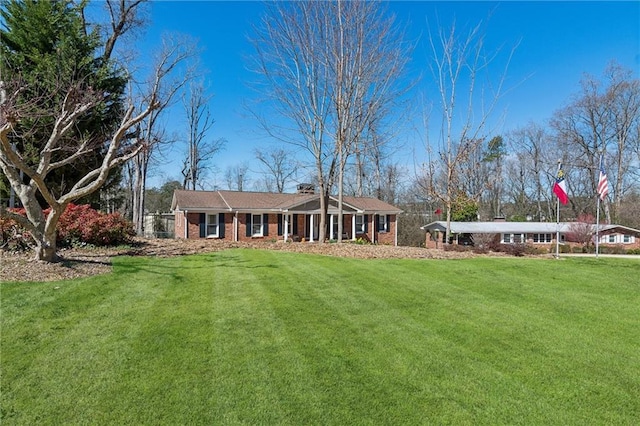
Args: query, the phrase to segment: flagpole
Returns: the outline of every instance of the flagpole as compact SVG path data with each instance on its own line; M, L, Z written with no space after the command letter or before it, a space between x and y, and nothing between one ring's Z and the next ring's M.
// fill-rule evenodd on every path
M555 255L556 259L559 259L559 240L560 232L559 217L560 203L558 198L557 202L556 213L557 220L556 225L556 253Z
M599 227L600 207L600 197L601 196L597 195L597 206L596 227L596 231L595 252L595 257L598 258L599 256Z
M559 249L560 227L559 215L560 209L560 202L559 197L556 197L557 201L556 212L556 220L557 218L556 225L556 256L555 254L556 259L559 259ZM561 160L558 160L558 169L556 175L557 176L559 175L561 168Z

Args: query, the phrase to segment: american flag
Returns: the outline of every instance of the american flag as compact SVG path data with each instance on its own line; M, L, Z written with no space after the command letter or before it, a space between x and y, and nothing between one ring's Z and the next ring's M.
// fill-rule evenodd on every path
M609 192L608 187L608 181L606 173L604 169L603 160L601 156L600 160L599 177L597 191L599 195L601 200L604 200L608 193Z

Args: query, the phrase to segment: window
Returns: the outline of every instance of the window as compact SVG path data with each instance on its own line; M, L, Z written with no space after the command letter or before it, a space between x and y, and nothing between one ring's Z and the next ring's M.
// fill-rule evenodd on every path
M251 216L252 222L252 236L263 236L262 221L262 215L260 214L254 214Z
M522 243L525 241L524 234L508 234L504 233L502 237L502 243Z
M365 233L365 222L364 215L356 215L355 224L356 233Z
M216 214L208 214L206 218L207 222L206 227L206 236L209 237L218 237L218 215Z
M536 243L551 243L552 241L552 234L548 233L544 233L546 234L533 234L533 242Z
M631 235L624 235L623 238L623 242L626 244L633 243L633 239Z
M616 242L616 238L615 234L610 234L608 237L608 242L610 243L614 243Z
M331 215L331 217L329 221L329 223L333 225L332 228L331 233L329 237L331 239L337 239L338 232L338 228L339 220L338 221L339 216L337 215Z
M378 231L383 232L387 232L388 230L388 225L387 216L385 215L379 215L378 218Z

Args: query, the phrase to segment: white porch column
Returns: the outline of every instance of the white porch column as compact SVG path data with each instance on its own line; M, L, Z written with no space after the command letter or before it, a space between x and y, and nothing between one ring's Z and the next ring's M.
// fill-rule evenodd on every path
M314 215L312 214L308 216L310 216L310 235L309 242L313 242L314 240Z
M285 214L284 215L284 241L285 243L288 239L288 230L289 218L289 214L287 213Z
M332 240L336 239L334 235L334 216L332 213L330 216L330 232L329 239Z
M376 225L377 222L376 219L377 214L375 213L371 215L371 222L370 226L371 232L371 242L375 244L376 242L376 234L377 230L375 225Z
M356 239L356 216L355 212L352 216L352 240L355 241Z
M237 242L238 238L238 231L237 233L238 225L237 221L238 219L238 212L235 212L234 216L233 217L233 234L232 241Z

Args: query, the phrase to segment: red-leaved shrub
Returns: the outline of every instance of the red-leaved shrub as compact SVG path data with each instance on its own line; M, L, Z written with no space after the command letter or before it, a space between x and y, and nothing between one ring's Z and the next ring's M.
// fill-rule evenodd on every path
M106 214L93 209L88 205L79 205L69 204L59 220L57 226L57 245L64 247L73 246L79 244L88 244L98 246L110 246L128 243L135 234L131 223L125 219L118 213ZM11 240L15 240L17 236L23 239L28 235L21 226L8 217L1 217L0 222L0 230L2 241L6 245L12 245L18 248L16 242L8 244ZM22 215L26 215L25 209L10 209ZM43 211L46 217L50 212L50 208ZM22 244L26 247L30 244Z
M119 213L115 213L107 214L99 212L87 205L79 205L69 204L60 219L57 226L58 234L57 239L59 244L66 246L70 246L79 243L84 243L99 246L112 246L127 243L131 241L131 237L135 234L131 223L123 218Z

